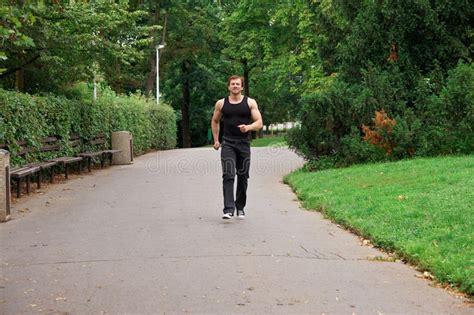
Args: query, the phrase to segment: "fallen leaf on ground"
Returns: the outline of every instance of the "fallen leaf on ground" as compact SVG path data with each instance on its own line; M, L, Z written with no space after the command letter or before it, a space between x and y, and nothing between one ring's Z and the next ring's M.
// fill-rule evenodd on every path
M421 274L416 274L415 277L420 278L433 280L435 278L432 274L427 271L424 271L426 272L422 272L424 273L420 275Z
M434 276L430 273L427 271L426 270L423 274L424 277L430 279L434 279Z

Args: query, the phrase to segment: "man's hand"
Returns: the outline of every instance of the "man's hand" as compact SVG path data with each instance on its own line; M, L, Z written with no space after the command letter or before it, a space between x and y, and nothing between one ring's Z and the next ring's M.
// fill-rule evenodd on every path
M214 143L213 147L215 150L219 150L220 146L220 144L218 141Z
M246 132L250 131L250 127L249 125L241 124L243 125L239 125L238 127L242 133L248 133Z

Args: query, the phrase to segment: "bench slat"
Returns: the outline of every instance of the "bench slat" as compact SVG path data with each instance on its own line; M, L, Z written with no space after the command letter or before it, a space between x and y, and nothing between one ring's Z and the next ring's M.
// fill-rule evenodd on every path
M48 136L50 137L46 137L42 138L41 142L44 143L56 142L58 139L57 137L53 136Z
M31 174L38 172L40 169L40 167L38 166L34 166L30 167L25 167L17 169L12 170L10 174L11 177L15 178L19 178L24 177Z
M62 157L58 158L52 159L50 160L58 163L67 164L82 161L82 157Z
M27 153L31 152L33 150L29 148L23 148L18 152L15 154L20 156L23 155L25 155Z
M103 154L105 152L101 151L97 151L95 152L87 152L79 153L78 156L85 157L95 157Z
M105 138L101 138L99 139L95 139L91 141L91 144L94 145L101 144L105 144L106 142Z
M59 149L59 145L45 145L41 147L40 151L43 152L58 151Z
M43 170L51 167L56 165L58 163L55 161L43 161L45 162L40 162L31 164L31 166L37 166L41 168Z

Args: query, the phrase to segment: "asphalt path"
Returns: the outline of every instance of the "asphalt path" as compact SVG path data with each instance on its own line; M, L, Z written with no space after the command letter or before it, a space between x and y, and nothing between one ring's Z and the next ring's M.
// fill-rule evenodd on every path
M399 262L388 262L373 258L386 256L370 246L364 246L359 238L325 219L318 213L301 209L294 193L282 181L282 176L302 165L303 161L287 148L252 148L252 160L245 220L222 220L222 196L220 154L211 148L184 149L151 153L138 157L132 165L107 167L48 187L42 192L21 198L12 209L13 220L0 225L0 314L223 314L242 313L255 314L426 314L474 314L474 309L465 301L434 285L413 268Z

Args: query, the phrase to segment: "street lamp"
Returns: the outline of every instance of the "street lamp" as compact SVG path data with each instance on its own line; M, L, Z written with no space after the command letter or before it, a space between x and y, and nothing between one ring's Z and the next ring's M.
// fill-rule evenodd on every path
M165 47L165 45L164 44L160 44L156 46L156 101L158 106L159 104L159 100L160 96L159 89L159 50Z

